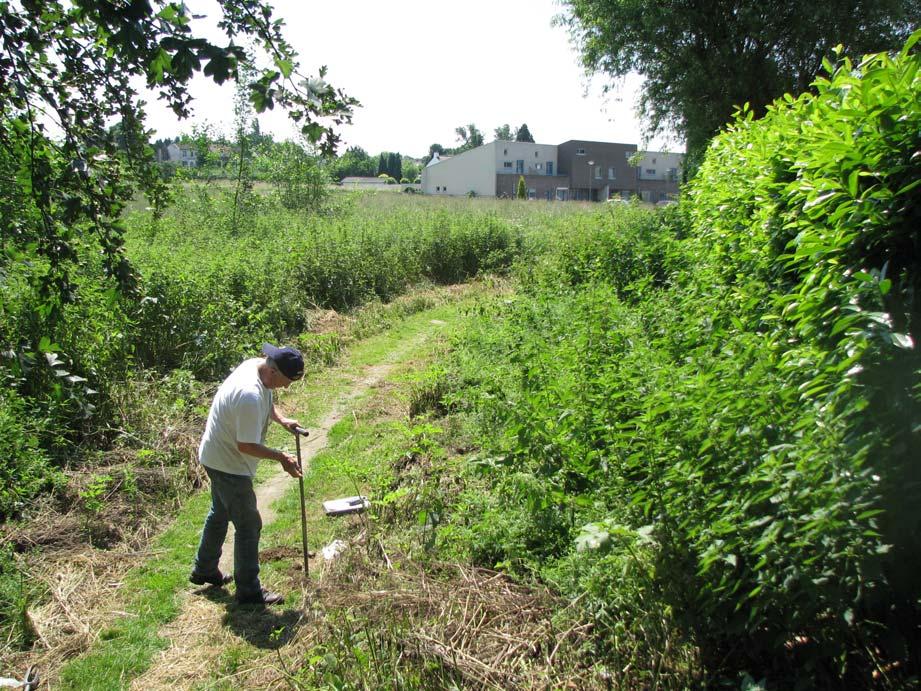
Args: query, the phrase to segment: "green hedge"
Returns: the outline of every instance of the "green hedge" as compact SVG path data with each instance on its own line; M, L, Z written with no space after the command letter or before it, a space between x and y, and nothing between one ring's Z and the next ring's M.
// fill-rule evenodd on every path
M875 665L899 661L890 678L897 687L919 677L921 583L913 571L921 560L921 369L917 346L921 301L921 77L916 35L899 54L869 56L857 66L844 60L815 84L815 93L779 100L760 121L743 110L733 125L713 142L679 212L598 219L573 233L551 258L522 272L525 290L515 301L496 305L497 315L476 322L455 351L453 403L468 406L481 423L483 451L472 467L504 510L477 515L490 501L465 499L453 521L471 541L470 555L526 573L535 570L583 599L611 656L643 650L648 662L674 643L676 630L698 651L701 669L689 672L678 685L755 673L783 686L805 678L820 686L872 687ZM623 592L643 592L643 598L624 598L600 564L622 565Z

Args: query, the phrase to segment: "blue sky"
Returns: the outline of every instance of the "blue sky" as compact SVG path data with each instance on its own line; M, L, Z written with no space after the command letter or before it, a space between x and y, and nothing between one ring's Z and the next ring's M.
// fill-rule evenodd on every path
M336 3L274 0L276 15L286 20L286 35L299 54L302 74L315 75L320 65L328 65L328 81L363 103L350 126L341 129L344 146L360 146L372 154L386 150L421 157L434 141L448 147L457 145L455 127L473 122L490 142L495 128L507 122L513 129L525 122L538 142L552 144L572 139L641 143L641 121L634 110L641 78L627 79L605 95L602 86L612 83L604 77L587 78L565 28L552 26L553 17L563 10L556 0L468 0L462 3L439 0L340 0ZM194 119L183 122L149 98L148 123L160 137L191 131L191 123L206 121L228 134L233 126L233 85L219 87L200 79L192 86L196 101ZM211 33L219 10L212 0L191 0L188 4L194 13L208 17L197 21L197 29ZM261 128L283 139L295 136L283 113L260 115ZM684 151L681 140L660 137L647 143L648 149Z

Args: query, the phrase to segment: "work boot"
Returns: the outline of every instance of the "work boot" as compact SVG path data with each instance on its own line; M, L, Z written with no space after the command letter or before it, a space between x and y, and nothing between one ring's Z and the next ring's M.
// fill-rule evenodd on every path
M237 600L239 604L255 604L264 605L283 604L284 600L283 596L277 593L270 592L264 588L260 592L250 595L237 595Z
M233 580L233 576L230 574L224 574L218 571L216 573L206 576L193 572L188 579L195 585L203 585L208 584L217 587L222 587Z

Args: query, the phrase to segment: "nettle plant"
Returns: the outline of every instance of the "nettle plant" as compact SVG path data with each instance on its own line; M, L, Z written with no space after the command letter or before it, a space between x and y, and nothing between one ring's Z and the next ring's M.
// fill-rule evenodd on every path
M753 624L780 618L786 629L813 631L842 661L847 638L871 633L871 621L895 603L916 601L919 587L905 569L921 555L919 538L921 366L917 345L921 300L921 65L915 46L921 35L917 31L899 53L868 56L857 65L844 58L814 82L815 93L779 99L759 121L744 107L727 133L715 139L690 190L690 207L698 248L712 284L725 290L735 329L757 334L767 349L770 376L778 381L768 414L775 422L738 488L746 500L729 502L743 511L727 525L734 527L721 536L718 506L710 515L714 528L700 535L710 543L699 555L700 574L721 593L739 594ZM909 644L901 641L886 652L899 656Z
M803 677L867 681L874 657L910 660L918 583L908 571L921 555L918 543L921 369L917 351L921 120L916 36L900 53L829 65L812 94L781 99L758 121L744 109L728 131L713 142L686 204L690 227L664 239L653 233L634 233L635 247L595 241L598 233L570 233L555 259L527 269L526 289L468 339L455 357L461 370L491 373L468 398L477 402L488 457L477 464L527 528L505 531L490 559L519 555L538 571L557 559L584 580L572 587L593 593L599 577L576 554L622 550L612 525L649 535L656 601L664 602L694 639L705 667L717 674L748 669L776 677L789 673L792 654Z

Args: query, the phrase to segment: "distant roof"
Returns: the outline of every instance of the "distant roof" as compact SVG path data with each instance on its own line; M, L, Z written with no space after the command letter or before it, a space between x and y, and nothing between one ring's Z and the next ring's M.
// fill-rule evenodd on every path
M426 167L442 162L451 158L451 156L444 155L437 152L434 152L431 160L427 163Z

